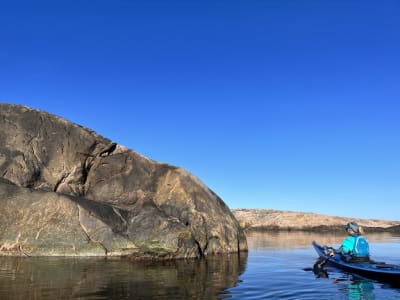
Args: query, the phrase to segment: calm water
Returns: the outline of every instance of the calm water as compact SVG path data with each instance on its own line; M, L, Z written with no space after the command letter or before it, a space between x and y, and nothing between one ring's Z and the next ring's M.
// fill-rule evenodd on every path
M161 263L140 263L117 259L112 260L93 258L0 258L0 299L168 299L400 299L400 289L372 281L355 279L350 276L328 267L329 278L316 278L312 272L307 270L311 268L317 257L310 244L313 239L322 244L338 245L344 236L297 233L250 233L248 237L250 252L245 255L220 256L200 261L195 260ZM385 234L386 235L368 235L373 259L394 263L400 263L400 238Z

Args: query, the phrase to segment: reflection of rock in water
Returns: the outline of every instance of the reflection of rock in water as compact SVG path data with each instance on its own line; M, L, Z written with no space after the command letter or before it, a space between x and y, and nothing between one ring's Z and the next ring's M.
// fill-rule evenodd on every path
M328 273L324 268L328 260L321 257L317 259L313 266L313 271L316 277L319 278L327 278L329 277Z
M247 252L233 255L219 255L199 260L184 260L156 263L133 262L120 259L114 260L91 258L81 258L77 259L69 258L14 258L6 257L0 258L0 299L68 299L72 298L99 299L219 299L218 295L227 289L233 287L238 283L240 274L244 272L247 260Z
M318 241L318 243L325 245L339 245L346 236L344 229L342 235L335 232L329 233L301 232L303 231L288 231L266 232L262 232L250 231L246 232L247 242L250 249L270 249L289 248L303 246L311 247L312 241ZM389 233L382 233L378 234L368 234L367 237L370 242L378 241L382 241L389 238L390 239L392 235Z

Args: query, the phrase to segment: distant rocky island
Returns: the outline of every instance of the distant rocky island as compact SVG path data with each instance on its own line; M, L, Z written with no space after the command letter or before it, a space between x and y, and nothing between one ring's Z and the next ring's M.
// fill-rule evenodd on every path
M390 221L366 219L339 217L341 216L331 216L312 213L275 210L269 209L233 209L232 211L243 229L247 231L310 231L320 232L329 231L339 231L343 232L344 225L348 222L352 221L356 221L364 228L366 232L374 232L385 231L389 232L400 233L400 221Z
M99 135L93 131L49 113L20 105L0 104L0 255L21 256L127 256L133 259L162 259L195 258L220 253L233 253L247 250L247 242L243 230L225 203L196 177L182 168L155 161Z

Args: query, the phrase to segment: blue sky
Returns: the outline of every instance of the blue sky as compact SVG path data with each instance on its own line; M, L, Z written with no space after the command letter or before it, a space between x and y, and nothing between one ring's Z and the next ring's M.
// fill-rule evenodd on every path
M267 208L311 212L352 217L399 220L400 202L400 83L400 1L380 1L258 0L250 1L134 0L24 1L16 0L0 2L0 102L22 104L47 111L89 128L152 159L183 167L197 176L212 189L232 208Z

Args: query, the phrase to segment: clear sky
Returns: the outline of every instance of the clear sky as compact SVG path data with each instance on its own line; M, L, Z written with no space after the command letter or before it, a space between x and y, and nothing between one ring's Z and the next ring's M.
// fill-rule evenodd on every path
M47 111L89 128L152 159L183 167L197 176L214 191L232 208L266 208L310 212L342 216L400 220L400 1L296 0L196 1L192 0L81 0L34 1L0 1L0 102L22 104Z

